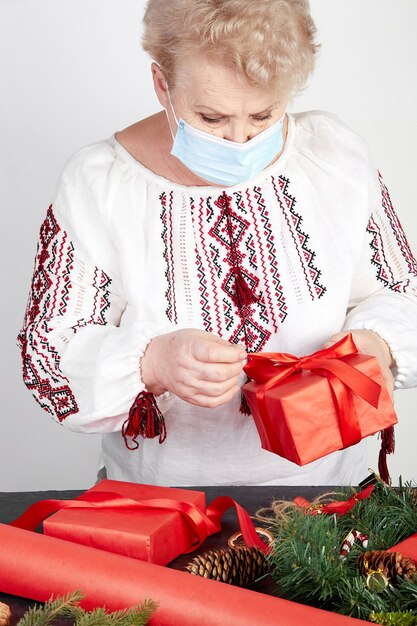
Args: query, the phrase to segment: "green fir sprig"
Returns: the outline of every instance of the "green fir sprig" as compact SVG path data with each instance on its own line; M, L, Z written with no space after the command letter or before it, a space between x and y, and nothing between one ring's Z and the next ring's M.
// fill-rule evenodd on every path
M83 595L77 591L76 592L63 596L52 598L42 606L37 606L30 608L22 618L18 622L17 626L48 626L53 625L56 618L61 617L71 618L76 626L145 626L149 621L157 607L157 604L151 600L146 600L140 605L128 609L110 612L103 608L98 608L92 611L86 611L80 605Z
M409 483L402 485L397 489L380 481L376 483L375 488L370 498L358 502L354 508L346 515L338 517L338 525L342 532L349 532L353 527L357 530L366 534L370 539L369 549L375 550L380 549L386 549L398 543L417 531L417 508L413 498L413 486ZM338 497L343 500L353 494L342 493Z
M390 612L385 614L375 613L371 613L369 621L375 623L376 623L382 626L417 626L417 617L409 611L398 611L394 612Z
M42 606L35 606L29 609L19 621L17 626L48 626L52 624L57 617L70 615L70 611L76 608L83 597L80 592L76 591L76 592L54 598L52 598Z
M378 481L370 498L360 501L345 516L327 515L310 515L295 506L276 515L271 529L276 539L270 558L272 575L277 583L280 595L292 600L369 621L371 615L380 615L408 611L406 620L417 616L417 579L400 580L395 586L389 584L386 589L375 591L367 586L365 577L358 572L356 562L357 556L366 549L355 542L345 559L340 559L340 551L347 534L353 530L366 534L370 540L366 550L386 550L417 531L417 509L411 484L401 485L397 490ZM332 494L331 500L347 500L355 491L351 489L342 491L336 495ZM390 624L401 624L404 622L386 622ZM414 623L405 621L404 626Z

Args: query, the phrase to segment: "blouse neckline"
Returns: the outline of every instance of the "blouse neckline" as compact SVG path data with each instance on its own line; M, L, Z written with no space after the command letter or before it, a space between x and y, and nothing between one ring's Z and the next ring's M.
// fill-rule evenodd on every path
M287 135L281 154L275 161L260 172L254 175L245 181L232 186L225 187L218 185L186 185L174 182L162 176L157 174L145 166L132 155L116 138L117 131L107 140L120 158L135 170L142 173L146 179L155 183L164 188L169 187L170 189L188 193L192 192L206 195L218 193L222 191L226 191L231 193L257 184L268 179L272 173L286 161L294 140L295 128L295 122L294 117L291 113L287 113L288 122Z

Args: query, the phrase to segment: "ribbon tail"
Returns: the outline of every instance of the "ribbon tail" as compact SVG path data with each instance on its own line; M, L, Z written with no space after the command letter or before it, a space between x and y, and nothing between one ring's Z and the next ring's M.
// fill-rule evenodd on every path
M356 410L351 397L346 387L336 376L331 373L320 370L314 370L319 374L327 377L331 391L335 409L337 414L340 432L344 449L361 441L362 435Z
M63 508L67 508L66 504L69 501L55 500L44 500L31 505L24 513L9 524L11 526L27 530L33 531L48 517L52 514Z
M254 546L259 548L266 554L271 550L270 546L263 542L257 533L250 517L246 510L230 497L226 496L220 496L211 503L207 509L207 515L219 532L221 528L221 519L225 511L234 506L236 510L240 527L244 541L249 546Z

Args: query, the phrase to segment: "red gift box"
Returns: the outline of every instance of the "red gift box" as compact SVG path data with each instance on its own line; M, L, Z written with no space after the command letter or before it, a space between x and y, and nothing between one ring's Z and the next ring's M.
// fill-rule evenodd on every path
M358 354L352 339L350 334L330 348L301 358L281 353L262 353L250 355L245 371L253 380L242 387L259 433L263 448L279 455L299 465L304 465L335 451L353 445L363 438L390 427L398 422L388 391L384 384L377 361L374 357Z
M417 532L406 539L387 550L390 552L400 552L404 557L408 557L417 563Z
M196 538L192 527L178 511L160 510L153 508L137 510L131 509L115 509L74 508L59 511L43 522L44 534L161 565L165 565L192 546ZM110 492L137 501L160 499L167 499L196 506L200 511L205 512L206 504L204 492L174 488L145 485L109 480L103 480L85 493Z

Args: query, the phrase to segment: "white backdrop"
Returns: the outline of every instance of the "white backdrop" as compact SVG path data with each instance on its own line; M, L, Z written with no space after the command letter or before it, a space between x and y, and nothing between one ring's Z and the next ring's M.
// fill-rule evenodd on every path
M56 424L37 405L21 381L19 354L14 343L23 317L32 270L38 232L60 171L67 158L81 146L103 138L156 110L157 104L151 85L148 60L139 45L140 22L145 0L0 0L0 187L3 227L1 231L1 362L0 491L85 488L94 482L100 447L99 436L77 435ZM416 177L417 96L415 68L417 47L416 29L417 0L312 0L312 11L316 21L322 46L317 70L307 90L293 103L292 110L325 109L335 113L368 140L376 164L383 173L413 249L417 252L417 220L414 208L414 185ZM417 389L396 392L396 404L400 420L397 430L397 452L390 464L392 477L417 478L417 456L415 452L415 407L417 403ZM376 467L378 441L371 440L369 466Z

